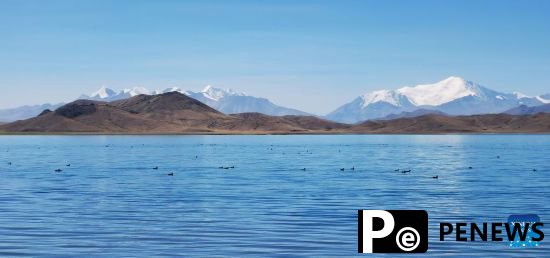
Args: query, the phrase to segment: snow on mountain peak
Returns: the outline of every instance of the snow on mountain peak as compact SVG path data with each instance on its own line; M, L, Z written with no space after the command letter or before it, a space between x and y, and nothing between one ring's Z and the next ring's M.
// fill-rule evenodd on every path
M122 91L123 93L128 95L132 97L135 96L143 94L148 95L150 94L150 91L147 89L143 87L134 87L130 89L125 89Z
M243 93L237 92L231 89L221 89L210 86L212 85L208 85L199 93L201 93L207 98L217 101L224 97L229 96L247 96Z
M520 92L516 92L518 91L511 93L519 99L524 98L529 98L531 97L527 95Z
M211 100L218 101L222 98L228 96L247 96L243 93L237 92L231 89L223 89L215 88L209 85L208 84L201 92L197 93L189 91L176 87L170 87L163 90L157 90L151 91L146 88L142 87L135 87L128 89L124 89L117 93L113 90L103 86L97 91L91 94L90 96L86 95L82 95L81 98L106 101L110 101L127 98L143 94L146 95L156 95L164 93L173 92L178 92L190 96L197 94L199 94Z
M90 94L91 97L100 98L108 98L114 95L116 95L116 93L115 91L104 86L103 86L95 92Z
M363 108L369 106L367 105L372 104L378 102L386 102L391 104L395 106L400 106L398 94L394 91L388 90L377 90L379 91L374 91L370 93L366 94L362 96L361 97L363 101Z
M433 84L423 84L412 87L404 87L397 90L397 92L407 97L411 103L417 106L427 105L434 106L440 105L466 96L480 96L482 93L478 85L473 83L474 82L467 81L460 77L453 76Z
M412 104L416 106L422 106L427 105L432 106L436 106L467 96L483 96L483 93L479 85L475 84L460 77L453 76L433 84L423 84L411 87L408 86L400 88L396 90L380 90L371 92L360 97L363 99L363 108L364 108L371 104L378 102L385 102L397 106L403 106L402 100L407 100Z

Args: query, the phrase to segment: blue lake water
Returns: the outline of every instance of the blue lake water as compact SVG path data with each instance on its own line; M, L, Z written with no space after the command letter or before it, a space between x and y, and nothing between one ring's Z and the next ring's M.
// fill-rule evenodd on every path
M550 250L548 237L541 242L541 247L529 249L511 249L506 242L463 242L439 241L439 222L505 222L510 214L535 213L546 223L550 217L550 135L372 135L364 136L345 135L341 136L0 136L0 256L73 256L86 254L92 256L151 256L240 257L245 256L300 257L375 256L357 254L357 209L422 209L428 211L430 223L429 252L423 255L457 257L493 256L535 257L548 256ZM409 175L395 172L396 168L413 169ZM236 167L220 170L219 166Z

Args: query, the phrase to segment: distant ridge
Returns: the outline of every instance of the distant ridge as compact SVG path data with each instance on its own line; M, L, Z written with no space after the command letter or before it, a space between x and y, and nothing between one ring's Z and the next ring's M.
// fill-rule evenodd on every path
M402 118L411 118L429 114L441 115L445 116L447 115L443 112L435 110L425 109L420 109L409 112L402 112L398 114L392 114L382 118L376 120L392 120Z
M522 105L518 107L505 111L504 113L514 115L530 115L540 113L550 113L550 104L545 104L543 105L530 107L525 105Z
M0 122L13 122L13 121L26 119L34 117L41 113L43 110L48 109L53 110L63 105L63 102L58 104L53 104L31 105L27 105L19 107L7 109L0 110Z
M411 118L403 118L385 121L381 120L365 122L353 127L352 131L359 133L363 132L395 134L406 134L410 133L417 134L448 133L550 133L550 114L546 113L540 113L535 115L516 116L505 114L495 114L462 116L456 116L454 117L430 114Z

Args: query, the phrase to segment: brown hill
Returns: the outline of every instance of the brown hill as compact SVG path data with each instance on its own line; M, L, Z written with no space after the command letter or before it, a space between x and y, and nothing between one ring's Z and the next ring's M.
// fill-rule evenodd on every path
M108 103L85 100L78 100L58 108L55 112L43 112L37 117L8 124L1 126L0 129L9 132L125 132L130 130L135 131L144 131L156 128L158 123L141 116L132 114L128 112L112 106Z
M343 124L330 121L311 116L295 116L293 115L276 117L258 113L242 113L230 115L238 119L223 125L224 129L229 130L249 130L268 131L282 133L319 132L317 133L328 132L340 132L351 127L351 125Z
M427 115L411 118L406 118L384 121L368 121L353 127L351 131L358 133L417 133L421 134L438 133L550 133L550 114L544 113L534 115L517 116L504 114L493 114L466 116L458 116L454 117L438 115Z

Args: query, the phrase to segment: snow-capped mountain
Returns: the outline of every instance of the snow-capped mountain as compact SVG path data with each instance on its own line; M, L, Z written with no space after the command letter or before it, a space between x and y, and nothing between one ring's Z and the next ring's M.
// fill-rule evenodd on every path
M280 106L273 103L267 99L247 95L244 93L238 92L231 89L222 89L213 87L209 85L199 92L186 91L177 87L168 88L164 90L160 90L150 91L142 87L138 87L123 90L117 93L113 90L105 87L102 87L97 91L89 95L82 95L80 99L86 99L104 101L111 101L124 99L141 94L152 95L170 92L179 92L196 99L223 113L230 114L234 113L255 112L276 116L289 115L309 115L308 113L293 109Z
M544 104L547 100L546 95L530 97L520 93L503 93L495 91L459 77L451 77L433 84L425 84L412 87L404 87L394 90L379 90L358 97L351 102L340 107L325 117L329 119L341 122L354 123L372 119L382 118L392 114L398 114L404 112L411 112L420 109L433 109L451 115L466 115L490 113L500 113L517 106L521 105L534 106Z
M145 88L141 87L135 87L130 89L126 89L122 90L118 93L111 89L104 86L103 85L100 89L94 92L89 95L82 95L78 98L85 99L103 101L111 101L129 98L137 95L144 94L151 94L150 91Z
M233 96L246 96L246 94L239 92L237 92L231 89L223 89L215 88L209 85L207 85L203 90L199 92L199 95L214 101L218 101L226 97Z
M7 109L0 110L0 122L11 122L19 120L22 120L34 117L41 113L43 111L47 109L54 110L65 104L63 102L58 104L53 104L31 105L27 105L19 107Z
M190 92L187 93L189 96L198 100L221 112L228 114L238 113L253 112L263 113L264 114L277 116L288 115L310 115L308 113L293 109L280 106L273 103L267 99L246 95L246 94L229 89L221 89L210 86L206 86L202 91L194 93Z

